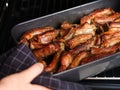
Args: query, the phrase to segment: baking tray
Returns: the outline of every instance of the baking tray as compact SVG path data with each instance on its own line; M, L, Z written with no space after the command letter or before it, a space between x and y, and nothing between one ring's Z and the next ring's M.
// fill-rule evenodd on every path
M100 0L92 2L82 5L78 6L65 10L48 15L34 19L24 22L18 24L12 28L11 32L13 39L17 42L22 34L27 31L37 27L41 27L48 26L48 25L52 26L56 28L60 26L59 25L64 21L67 21L71 23L75 23L79 22L80 18L81 17L93 11L94 10L106 7L109 7L115 10L116 11L120 11L119 4L120 4L120 0ZM74 81L78 81L87 78L87 77L96 75L104 71L120 66L120 52L117 53L104 58L96 60L86 64L78 66L78 67L64 71L59 73L53 74L53 76L64 80Z

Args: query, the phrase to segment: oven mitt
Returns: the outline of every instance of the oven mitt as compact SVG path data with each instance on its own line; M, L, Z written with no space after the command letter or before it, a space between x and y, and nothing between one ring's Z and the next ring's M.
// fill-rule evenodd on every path
M5 53L0 56L0 79L10 74L11 74L22 71L23 70L29 67L33 64L37 62L34 56L31 51L27 46L23 44L20 44L15 47L11 49ZM78 83L65 81L55 78L54 79L50 73L43 72L42 74L41 74L32 81L32 83L42 85L49 88L53 90L90 90L90 88L89 88L85 85L80 84Z

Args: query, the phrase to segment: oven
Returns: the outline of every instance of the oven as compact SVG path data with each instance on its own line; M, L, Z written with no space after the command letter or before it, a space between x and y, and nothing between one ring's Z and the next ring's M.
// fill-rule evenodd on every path
M0 3L0 54L4 53L5 52L9 49L15 46L16 44L13 39L11 35L11 30L13 27L15 25L21 22L25 21L39 17L43 16L56 12L66 9L71 8L75 6L81 5L89 2L96 1L94 0L1 0ZM95 76L91 77L89 77L83 80L78 82L78 83L82 83L88 85L88 86L93 88L93 90L120 90L120 72L120 67L118 67L101 73Z

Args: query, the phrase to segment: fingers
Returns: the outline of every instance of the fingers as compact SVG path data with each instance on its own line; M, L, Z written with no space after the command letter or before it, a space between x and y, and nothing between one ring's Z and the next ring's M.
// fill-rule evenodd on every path
M44 67L43 64L39 63L37 63L33 65L29 68L19 73L19 76L24 82L29 83L42 72Z
M32 84L29 90L52 90L48 88L43 86L39 85Z

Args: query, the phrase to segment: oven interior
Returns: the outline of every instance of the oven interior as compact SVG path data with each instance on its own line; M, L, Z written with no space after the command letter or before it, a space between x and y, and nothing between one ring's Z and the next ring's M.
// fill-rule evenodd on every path
M94 1L95 0L0 0L0 54L1 54L5 52L9 49L15 46L16 44L11 36L11 30L13 26L21 22L25 21L39 17L50 14L56 12L66 9L83 4ZM120 89L120 71L120 67L116 68L106 71L95 76L86 78L87 79L78 82L78 83L82 83L88 85L88 86L93 88L93 90L115 90Z

